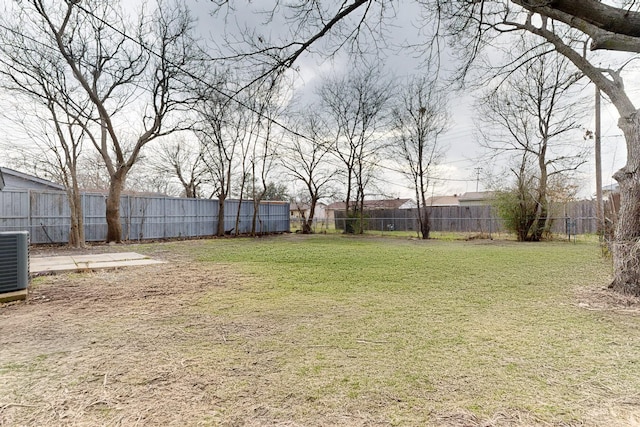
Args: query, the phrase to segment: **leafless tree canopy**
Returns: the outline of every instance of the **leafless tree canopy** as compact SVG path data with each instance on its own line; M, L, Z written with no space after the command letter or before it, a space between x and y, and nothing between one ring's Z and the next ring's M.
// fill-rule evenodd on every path
M495 156L508 156L515 184L507 183L505 188L512 191L520 202L518 214L521 220L514 222L520 240L540 240L551 227L549 206L552 196L551 189L567 182L578 168L586 162L589 151L583 143L581 124L586 112L584 96L580 96L578 84L582 74L573 72L568 59L539 54L535 62L528 62L518 69L496 89L491 90L477 103L481 114L478 128L483 138L484 144Z
M298 193L296 202L301 205L309 205L308 217L304 217L305 213L301 208L302 221L302 232L306 234L311 233L317 204L320 199L330 197L332 193L332 188L337 170L331 163L327 161L333 148L328 131L328 127L319 114L312 112L317 108L313 105L308 112L302 113L293 126L298 132L292 136L291 141L282 147L280 161L283 167L292 178L303 185L304 189Z
M381 71L374 67L353 68L348 74L326 79L319 89L320 107L324 112L330 130L333 148L333 153L341 165L341 173L345 175L346 211L362 215L362 208L368 187L376 170L377 158L384 144L379 133L386 125L385 121L391 95L391 81L385 78ZM352 199L356 204L351 205Z
M443 156L444 148L437 138L449 127L450 119L446 94L432 76L426 75L421 77L414 78L402 87L396 105L392 110L392 130L394 134L389 151L394 157L400 168L409 179L414 190L418 207L418 220L422 237L428 240L430 231L429 207L427 202L428 192L433 184L432 179L436 173L436 168Z

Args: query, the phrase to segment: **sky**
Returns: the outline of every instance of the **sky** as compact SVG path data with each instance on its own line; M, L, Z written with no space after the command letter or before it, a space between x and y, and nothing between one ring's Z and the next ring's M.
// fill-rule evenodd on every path
M479 190L486 190L489 182L488 176L503 168L502 164L492 164L486 161L486 151L480 146L475 122L483 123L473 108L474 93L452 92L450 97L452 124L449 130L440 137L440 143L448 148L444 159L440 165L435 187L432 191L437 195L450 195ZM397 47L423 41L424 37L420 33L421 14L414 2L403 2L390 24L386 26L384 38L388 45L382 54L382 61L389 72L399 78L423 72L424 64L411 49L402 49ZM254 2L248 6L242 1L235 2L236 9L228 13L225 20L211 16L210 2L198 0L193 4L194 15L198 17L200 30L204 37L220 38L223 32L233 33L239 25L256 29L267 37L277 38L283 23L264 25L264 15L255 14L255 7L265 7L266 1ZM603 98L602 111L602 155L603 185L613 184L612 174L626 162L624 140L617 126L618 112ZM323 75L344 72L349 65L343 53L329 60L317 55L306 54L295 63L298 70L296 86L300 97L309 97ZM579 197L590 198L595 194L595 168L593 158L583 167L579 180L581 187ZM386 171L384 188L388 193L402 197L414 197L405 180L399 175ZM594 113L585 122L585 129L594 130ZM632 89L631 94L640 100L640 89ZM593 85L585 85L584 92L593 93ZM638 79L626 77L632 82ZM445 63L443 68L453 65Z

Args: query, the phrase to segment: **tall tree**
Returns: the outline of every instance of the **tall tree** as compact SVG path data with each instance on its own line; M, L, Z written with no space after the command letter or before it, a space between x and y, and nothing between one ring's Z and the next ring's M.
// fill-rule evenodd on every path
M196 111L199 118L195 127L200 145L199 152L204 164L208 183L213 187L212 196L218 199L218 214L221 219L225 218L225 201L231 196L234 173L240 163L239 159L248 131L250 112L242 107L239 103L232 100L226 94L236 89L230 79L222 78L228 76L228 72L217 74L211 79L205 80L206 84L200 86L201 93L200 100L196 106ZM226 230L223 219L218 222L216 233L219 236L223 236ZM240 100L245 99L239 95Z
M390 150L398 162L405 174L409 178L415 192L417 207L417 215L421 237L428 240L430 233L430 208L427 203L428 191L433 184L431 179L439 162L443 155L443 147L438 141L439 135L449 127L449 118L448 107L445 93L430 76L423 76L412 79L401 91L399 102L393 109L392 122L393 135Z
M69 245L73 247L80 247L85 245L82 205L78 172L87 129L94 108L87 96L82 93L77 82L67 72L62 58L43 46L42 42L30 36L28 32L17 30L21 27L11 27L29 18L18 10L1 18L0 31L0 86L12 96L13 109L3 114L19 125L35 146L35 150L23 150L23 161L34 167L39 173L64 185L71 214L70 218ZM9 22L13 18L17 18L18 22Z
M325 161L332 148L325 133L327 127L317 114L311 112L302 115L297 125L298 133L294 135L292 139L282 150L281 163L293 179L302 183L304 190L300 194L300 202L306 202L309 206L309 216L304 218L305 212L300 212L303 216L302 233L307 234L312 233L316 207L321 198L331 196L330 186L335 178L336 169ZM314 107L308 110L313 111Z
M511 168L516 180L515 195L520 207L518 216L520 220L516 221L518 239L522 241L538 241L551 229L550 201L550 183L564 181L587 160L588 148L583 144L582 131L587 103L576 84L582 78L582 74L574 70L567 59L539 49L528 49L528 55L536 57L536 61L528 61L512 73L498 87L491 90L478 102L478 110L480 114L478 129L483 137L484 145L497 156L508 156L511 160Z
M383 121L391 94L391 82L384 78L379 68L358 65L344 76L330 78L323 82L318 91L320 99L320 107L324 112L329 128L332 129L333 153L341 164L345 182L345 213L350 218L359 217L359 229L355 230L351 222L347 220L345 232L363 232L363 207L367 189L375 170L377 157L383 146L380 131L384 126Z
M100 154L110 177L109 193L106 201L107 241L121 241L122 227L120 220L120 198L128 173L135 164L144 146L155 139L181 128L179 121L170 122L171 114L180 110L187 100L185 86L190 67L197 55L197 44L191 35L193 20L185 7L160 1L150 15L141 10L136 23L130 23L117 2L99 1L93 2L28 0L14 3L13 14L4 17L9 32L23 34L30 40L36 40L41 47L28 53L38 56L44 51L54 53L65 66L65 75L77 82L78 96L90 99L95 115L87 116L86 135Z

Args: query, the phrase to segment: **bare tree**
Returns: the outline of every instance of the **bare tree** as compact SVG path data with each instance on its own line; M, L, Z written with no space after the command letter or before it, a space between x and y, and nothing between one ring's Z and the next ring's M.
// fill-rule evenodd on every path
M0 64L1 88L13 96L13 109L6 111L4 115L19 125L34 145L35 150L23 150L23 160L38 170L38 174L47 176L64 185L71 214L68 244L73 247L82 247L85 243L82 205L78 173L83 144L93 109L93 105L86 96L78 95L79 89L78 85L69 75L61 58L43 46L41 42L22 31L21 26L11 27L28 18L19 11L4 17L0 28ZM8 22L15 17L19 22Z
M49 111L49 117L44 117L36 112L32 111L21 116L20 122L25 132L29 136L33 146L22 151L23 160L26 164L31 165L37 176L44 176L62 184L65 190L70 211L70 226L68 240L68 246L77 248L85 246L84 218L82 202L82 196L78 171L81 166L82 159L81 155L84 138L84 126L78 123L79 117L74 114L71 109L61 108L51 100L46 107ZM31 113L31 120L27 120ZM16 112L20 111L19 107Z
M202 196L201 192L206 178L206 171L204 161L199 148L190 143L183 137L170 141L163 141L156 149L153 157L148 160L150 173L163 177L168 181L177 180L181 189L181 195L187 198L198 198Z
M34 111L24 111L18 105L13 113L20 114L19 118L14 117L10 118L20 124L22 133L29 137L29 145L14 145L11 140L6 141L3 148L5 154L16 169L27 170L33 175L60 183L64 186L70 213L70 225L68 239L68 246L77 248L85 246L84 227L84 218L82 206L82 195L80 191L80 183L78 171L81 163L82 139L82 128L69 123L61 123L59 113L51 119L47 117L41 112L34 115Z
M250 110L243 108L243 96L239 95L233 100L226 93L236 90L235 84L221 76L229 76L228 72L218 74L208 83L202 86L201 100L195 108L199 117L195 128L200 144L200 156L204 164L208 183L213 187L212 196L217 198L219 207L218 214L221 219L225 217L225 202L232 194L234 178L238 168L243 164L242 158L246 157L247 150L245 146L250 124ZM221 236L234 230L225 230L223 219L218 222L216 234ZM244 188L244 182L240 194L241 199ZM234 227L237 233L238 227Z
M345 182L345 212L349 218L360 217L358 232L363 233L363 207L367 189L375 170L376 156L382 149L382 141L379 131L384 127L382 120L391 95L391 82L384 80L379 69L360 65L344 76L327 79L319 88L320 108L324 111L328 127L332 132L333 153L341 164ZM345 231L351 233L355 232L352 222L347 219Z
M302 183L305 189L299 194L301 201L309 204L309 213L307 218L304 212L300 212L303 216L302 233L307 234L312 233L316 207L319 200L331 195L331 184L335 179L336 169L325 161L332 148L326 135L326 126L318 115L310 112L302 115L297 126L298 132L282 150L281 164L292 178Z
M433 185L431 180L437 166L443 155L443 146L438 142L438 138L449 126L449 118L448 107L445 93L428 75L412 79L402 90L399 102L393 109L392 118L392 127L394 131L390 150L411 182L416 196L418 221L421 235L423 239L428 239L430 234L430 208L427 202L428 189Z
M65 77L77 81L76 93L63 93L69 97L89 98L96 115L86 116L85 134L102 157L110 178L109 192L106 203L107 241L121 241L122 229L119 215L120 197L129 172L138 159L143 147L158 137L180 129L179 121L169 122L170 116L181 109L187 100L185 86L189 66L197 55L197 45L191 35L193 21L186 8L161 2L150 16L141 11L137 23L130 23L116 3L104 1L85 3L70 1L46 2L42 0L31 0L15 4L15 13L4 21L12 33L20 33L40 44L40 51L54 52L64 66ZM132 122L132 111L136 111L139 121L137 125ZM136 126L142 129L138 134L134 134ZM39 51L25 50L37 56Z
M551 182L559 182L561 176L566 176L575 171L586 162L588 151L584 145L581 130L586 110L584 97L580 96L576 83L582 78L582 74L573 70L569 61L565 58L547 54L539 54L535 62L527 62L511 74L498 88L491 91L481 99L478 106L481 116L478 128L483 137L485 146L497 155L508 155L512 160L512 171L516 179L515 193L520 208L517 212L520 219L516 222L518 239L522 241L537 241L550 231L551 226L549 186ZM536 54L537 50L530 50L529 54Z
M254 118L254 124L251 129L249 142L251 147L250 163L251 193L254 207L252 219L251 234L253 236L264 231L261 226L259 217L260 205L269 188L269 179L274 167L281 134L274 132L274 123L282 113L282 106L280 97L282 93L282 80L280 75L276 74L270 76L261 86L256 86L252 93L252 110Z

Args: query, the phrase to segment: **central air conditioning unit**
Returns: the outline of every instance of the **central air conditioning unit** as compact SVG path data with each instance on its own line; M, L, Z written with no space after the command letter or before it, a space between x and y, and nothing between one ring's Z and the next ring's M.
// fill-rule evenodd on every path
M26 230L16 232L0 232L0 293L5 293L23 290L27 288L29 281L29 234Z

